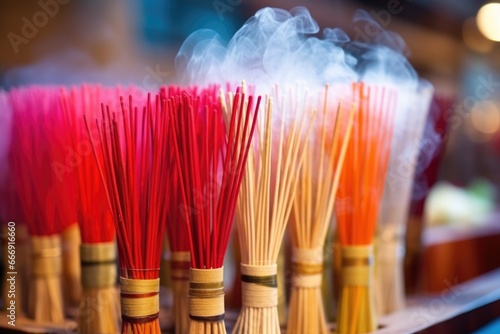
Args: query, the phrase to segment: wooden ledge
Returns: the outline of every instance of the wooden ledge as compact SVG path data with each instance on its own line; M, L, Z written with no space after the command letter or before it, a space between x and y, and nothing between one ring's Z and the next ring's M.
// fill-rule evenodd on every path
M373 333L380 334L425 333L469 333L500 317L500 269L498 269L465 283L455 286L450 285L439 293L410 299L406 308L400 311L381 318L379 323L384 327Z
M57 325L53 324L44 324L37 322L33 321L33 320L20 315L16 315L15 327L8 324L9 319L7 318L7 314L4 310L0 314L0 332L7 334L65 334L76 333L77 326L75 321L66 320L64 324Z

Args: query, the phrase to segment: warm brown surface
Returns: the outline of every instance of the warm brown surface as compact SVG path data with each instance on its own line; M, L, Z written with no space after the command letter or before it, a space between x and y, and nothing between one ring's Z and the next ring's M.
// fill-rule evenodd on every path
M32 320L24 317L16 317L15 327L9 325L8 323L9 319L7 318L6 314L3 310L0 314L0 332L4 334L25 333L30 333L43 334L48 333L63 334L74 332L76 331L76 322L68 320L64 324L60 325L46 324L36 323Z
M375 332L376 334L427 333L431 334L438 333L469 333L480 328L500 316L500 269L463 284L443 289L438 293L421 297L410 299L406 308L391 315L381 318L380 322L383 328Z
M500 244L500 214L496 213L485 224L466 228L446 226L424 229L423 238L422 269L420 273L421 287L423 292L440 292L451 284L461 283L487 273L500 267L500 257L497 249Z

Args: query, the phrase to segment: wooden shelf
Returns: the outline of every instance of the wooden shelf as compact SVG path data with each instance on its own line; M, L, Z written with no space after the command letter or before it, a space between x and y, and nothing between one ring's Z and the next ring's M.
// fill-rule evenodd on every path
M43 324L36 322L21 315L16 315L15 327L8 324L9 320L5 311L1 311L0 314L0 332L4 334L68 334L76 331L76 321L67 320L64 324L59 325L49 324Z
M423 244L421 266L418 270L421 284L418 293L436 293L440 292L451 284L463 283L492 271L500 268L500 258L497 250L500 243L500 213L495 213L489 217L485 223L468 227L445 226L435 227L425 229L422 238Z
M406 308L400 311L380 318L381 329L372 334L393 334L416 333L438 334L445 333L469 333L482 327L500 316L500 269L484 275L478 278L454 287L448 287L439 293L416 297L409 300ZM48 333L70 333L75 331L76 327L75 323L70 321L60 326L45 326L34 322L28 319L20 317L16 318L16 327L7 326L7 318L4 311L0 316L0 331L7 334L14 333L35 333L39 334Z
M499 269L478 278L462 284L444 289L439 293L410 299L405 309L387 316L380 319L380 324L385 327L373 333L381 334L424 333L469 333L485 325L500 316L500 269Z
M423 232L422 239L424 247L430 247L443 244L456 242L485 237L493 235L500 235L500 213L496 212L489 217L486 222L478 224L463 226L448 225L431 227L426 227Z

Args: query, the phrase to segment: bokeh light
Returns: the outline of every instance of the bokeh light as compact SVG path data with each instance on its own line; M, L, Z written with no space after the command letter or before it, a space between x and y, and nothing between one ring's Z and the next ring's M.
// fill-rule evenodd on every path
M491 40L498 42L500 41L500 3L488 3L481 7L477 15L477 24L480 30L484 36Z

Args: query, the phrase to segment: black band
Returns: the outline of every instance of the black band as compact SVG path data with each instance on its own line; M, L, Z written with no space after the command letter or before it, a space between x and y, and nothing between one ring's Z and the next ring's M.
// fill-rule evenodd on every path
M216 298L222 296L224 296L224 291L223 287L218 289L207 290L195 289L189 289L189 297L198 298Z
M190 319L193 320L201 322L216 322L223 321L225 317L225 313L224 313L220 315L206 317L202 316L196 316L189 314Z
M364 256L366 257L343 257L342 260L342 267L356 267L361 266L361 267L365 266L369 266L373 265L374 261L373 262L373 257L369 256L369 257Z
M156 320L159 316L159 312L156 313L151 315L139 317L132 317L125 315L122 314L122 319L125 323L126 322L134 324L139 324L151 322Z
M99 261L87 261L81 260L81 266L90 266L109 265L115 265L116 263L116 259L109 259L111 260Z
M208 283L190 282L190 286L189 284L190 289L209 290L214 289L218 289L223 288L223 282Z
M262 276L241 275L241 280L246 283L251 283L260 285L273 288L277 288L277 275L263 276Z

